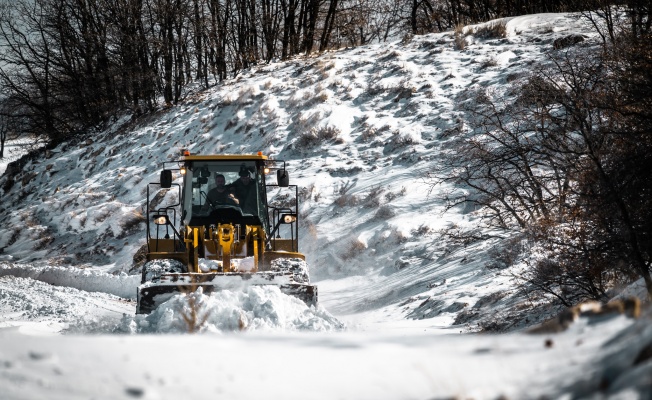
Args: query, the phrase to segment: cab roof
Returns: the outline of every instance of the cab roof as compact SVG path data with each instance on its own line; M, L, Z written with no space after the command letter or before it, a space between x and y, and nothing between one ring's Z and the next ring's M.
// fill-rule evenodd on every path
M186 161L252 161L261 160L263 161L268 159L268 157L262 154L258 155L252 154L241 154L239 155L190 155L182 156L179 160Z

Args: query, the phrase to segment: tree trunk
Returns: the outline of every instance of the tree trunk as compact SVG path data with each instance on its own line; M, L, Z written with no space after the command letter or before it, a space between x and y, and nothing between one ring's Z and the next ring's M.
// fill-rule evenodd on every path
M321 37L319 51L322 52L327 49L330 40L330 36L332 32L337 11L338 5L338 0L330 0L330 4L329 7L324 24L324 29Z

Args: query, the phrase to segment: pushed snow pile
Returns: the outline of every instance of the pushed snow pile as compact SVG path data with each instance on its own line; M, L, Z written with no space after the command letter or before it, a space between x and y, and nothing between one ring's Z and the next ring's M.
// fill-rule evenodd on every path
M206 295L201 290L191 293L183 293L176 295L161 305L149 316L139 315L132 317L124 316L122 330L131 333L174 333L197 332L274 331L335 331L344 329L344 325L320 306L309 307L299 299L284 294L275 285L251 286L238 291L223 290Z
M63 267L47 266L41 267L25 264L0 263L0 276L13 276L23 278L29 278L51 284L51 285L69 287L91 292L99 292L111 294L125 298L135 298L141 277L132 275L120 274L122 275L113 275L94 270L71 267Z
M244 272L254 272L256 264L253 256L251 257L239 258L235 258L231 259L231 265L235 271ZM200 258L199 261L199 269L203 272L218 271L222 270L222 260L215 260Z

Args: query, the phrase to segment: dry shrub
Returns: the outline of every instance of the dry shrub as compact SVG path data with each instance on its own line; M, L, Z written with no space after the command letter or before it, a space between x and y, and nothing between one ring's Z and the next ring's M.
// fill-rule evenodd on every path
M337 205L341 207L346 206L354 206L359 203L359 199L354 195L348 193L350 189L354 186L354 183L348 181L340 184L340 186L335 190L335 194L338 195L334 202Z
M227 130L231 129L237 126L239 120L237 117L233 117L228 121L227 122L224 129Z
M296 202L294 195L286 192L277 192L274 194L268 192L269 200L268 202L271 207L282 208L292 208Z
M343 254L341 259L348 260L353 259L359 255L363 251L368 247L358 239L353 239L349 244Z
M309 107L318 104L326 102L329 98L329 94L321 88L317 87L316 90L318 92L316 95L315 91L304 91L301 97L302 101L294 105L300 105L305 108L305 107Z
M391 125L383 125L382 127L378 128L372 125L365 123L363 126L363 131L360 137L365 142L370 140L375 137L391 129Z
M323 126L318 128L313 128L308 132L301 135L296 141L295 146L298 149L308 149L314 147L324 141L330 141L335 140L336 142L339 137L340 131L339 129L333 126Z
M428 225L422 224L416 228L411 230L411 235L420 237L425 236L432 232L432 227L431 229Z
M323 119L324 115L320 112L312 112L314 113L306 112L300 112L297 117L295 121L295 131L304 132L309 131L312 129Z
M365 123L364 125L363 123L363 129L360 138L363 142L366 142L370 140L375 137L377 133L377 129L373 126Z
M301 96L303 100L309 101L310 100L314 97L314 93L310 91L307 90L303 92Z
M475 243L489 239L490 235L485 234L478 228L465 229L455 224L451 224L451 225L439 230L435 231L439 241L451 246L461 246L465 247Z
M383 205L378 208L378 209L374 215L372 220L386 220L391 218L395 216L395 213L392 207L388 205Z
M260 108L260 110L263 114L263 117L268 120L278 118L277 111L277 109L273 108L267 103Z
M463 24L459 24L455 26L454 35L454 48L457 50L464 50L466 47L465 35L464 30L464 26Z
M400 130L396 130L392 132L392 137L386 141L385 149L385 153L396 151L398 149L406 147L415 144L414 138L408 133L401 134Z
M33 250L40 250L44 249L50 245L54 240L53 236L49 235L50 231L49 229L46 229L43 233L38 239L34 240Z
M140 224L146 222L147 220L143 214L139 211L134 210L125 215L120 222L120 226L122 229L122 234L118 235L118 239L128 236L131 234L136 232L140 226Z
M382 236L377 243L377 245L385 244L383 245L392 244L400 244L405 243L410 239L403 232L396 227L392 226L388 234ZM382 206L385 207L387 206Z
M312 200L313 196L313 195L316 191L314 184L315 183L312 183L308 185L303 187L299 190L298 195L299 201L303 203L303 202ZM318 198L320 196L317 194L315 194L315 198ZM314 200L317 201L316 199Z
M314 97L313 101L315 102L322 103L326 102L328 100L329 96L327 92L322 91Z
M336 198L334 202L337 205L341 207L348 206L355 206L359 204L359 200L357 196L345 193Z
M491 23L485 24L483 26L475 28L473 33L477 37L486 39L499 38L503 38L507 37L507 33L506 22L503 20L499 21L495 21Z
M251 98L255 96L255 92L256 92L255 88L253 86L249 86L241 89L238 94L238 97L232 102L240 106L251 103ZM240 108L239 106L238 109Z
M148 243L144 243L136 252L132 258L133 263L129 271L130 274L135 273L139 273L140 268L147 262L147 254L149 251Z
M317 63L317 69L319 74L322 79L326 79L330 77L330 70L332 70L335 66L335 62L331 61L322 60Z
M308 235L312 240L316 240L318 238L318 234L317 225L313 222L305 215L301 215L299 221L300 226L304 228Z
M319 138L312 129L308 132L303 134L299 137L295 143L295 147L300 150L311 148L315 146L319 143Z
M201 288L194 292L190 291L181 292L185 295L185 306L180 310L180 314L182 317L188 333L192 333L199 332L205 323L209 315L207 311L203 310L204 306L201 297L203 293Z
M491 67L497 66L498 64L497 60L496 59L492 57L481 62L480 67L481 70L484 69Z
M339 129L333 126L324 126L317 129L317 134L320 139L329 140L333 140L338 138L340 134L341 133Z
M518 235L507 240L500 245L494 246L488 251L489 262L484 266L488 269L503 269L514 265L524 251L526 246L525 239L522 235Z
M388 88L380 84L374 83L370 83L372 84L367 85L365 92L366 95L370 97L374 97L385 93L388 91Z
M394 102L398 102L403 99L409 99L417 91L415 87L404 86L402 84L396 87L395 87L393 91L397 93L396 98L395 96Z
M373 186L367 194L366 198L362 202L363 207L368 208L374 208L379 207L381 203L380 200L382 194L384 190L381 186Z
M390 202L394 200L399 197L401 197L405 195L407 191L405 187L403 187L397 192L393 192L391 191L385 194L385 198L386 202Z

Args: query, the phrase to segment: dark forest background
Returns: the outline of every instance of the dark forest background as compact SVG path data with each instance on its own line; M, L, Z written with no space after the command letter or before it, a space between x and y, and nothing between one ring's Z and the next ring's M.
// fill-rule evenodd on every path
M542 12L575 11L607 6L599 2L496 0L137 0L2 0L0 8L0 93L4 100L0 113L11 120L14 130L43 135L54 142L107 121L111 116L128 109L137 115L156 109L161 99L167 106L181 101L185 85L198 82L207 87L258 63L344 47L452 29L458 26L502 17Z

